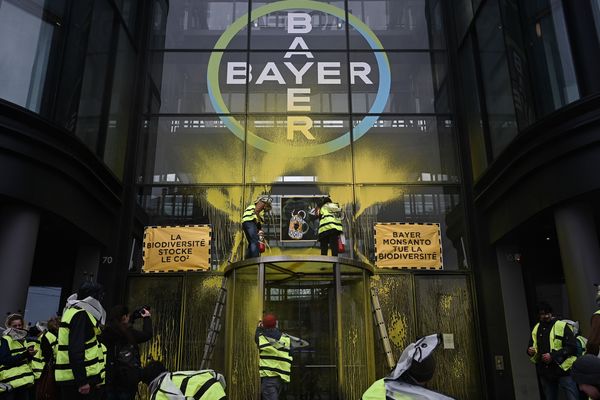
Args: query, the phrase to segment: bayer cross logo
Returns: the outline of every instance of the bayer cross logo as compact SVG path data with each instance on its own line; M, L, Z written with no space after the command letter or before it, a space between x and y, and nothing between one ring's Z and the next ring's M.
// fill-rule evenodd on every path
M269 60L258 68L245 60L221 62L224 52L214 50L209 60L207 77L210 100L216 112L223 114L230 113L224 100L221 84L230 87L247 85L251 86L274 85L285 91L286 111L292 115L287 115L285 141L274 142L261 137L249 128L246 134L243 126L233 115L220 117L229 130L242 140L246 137L249 144L266 152L287 152L290 146L294 146L293 157L303 157L324 155L348 146L350 142L350 131L328 141L318 141L313 130L313 120L310 116L301 114L312 112L311 97L317 91L327 91L328 87L344 85L343 76L352 85L378 85L377 93L366 116L353 127L353 137L356 141L373 126L386 105L390 91L391 81L389 61L381 43L369 27L352 14L348 14L348 24L361 34L372 50L377 65L362 61L350 61L348 66L345 53L339 53L341 61L319 60L320 52L312 52L306 38L313 30L312 17L308 11L318 11L345 21L346 17L344 10L328 4L310 0L284 0L262 6L251 12L250 20L254 21L271 13L284 13L287 22L279 34L283 37L289 37L289 45L278 59ZM215 46L215 50L225 50L236 35L247 27L248 19L247 14L237 19L221 36Z

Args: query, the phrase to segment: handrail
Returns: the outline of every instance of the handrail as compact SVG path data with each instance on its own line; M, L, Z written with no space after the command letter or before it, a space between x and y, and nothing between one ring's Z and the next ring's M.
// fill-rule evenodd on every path
M365 270L372 275L375 271L371 265L356 260L347 258L330 256L319 256L321 255L307 256L303 255L301 256L268 256L252 258L229 264L224 271L226 275L237 269L263 264L280 263L293 263L304 262L309 263L313 262L317 263L328 263L345 265Z

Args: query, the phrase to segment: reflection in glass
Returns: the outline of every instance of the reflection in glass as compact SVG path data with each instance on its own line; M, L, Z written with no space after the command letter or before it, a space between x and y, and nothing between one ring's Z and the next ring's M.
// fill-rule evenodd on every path
M236 160L243 160L243 140L237 137L227 128L222 120L215 116L209 117L196 116L198 117L163 117L151 120L150 131L156 136L154 145L156 149L152 175L144 178L146 182L156 182L167 181L186 184L195 183L241 183L242 175L242 163ZM237 116L233 116L240 125L244 127L244 118ZM170 175L173 179L167 179Z
M600 0L590 0L591 2L592 10L596 28L596 33L598 37L598 40L600 40Z
M450 113L451 111L448 96L449 85L448 80L448 55L446 51L436 51L431 53L431 57L432 69L435 93L434 108L436 113Z
M425 49L429 47L428 21L425 0L368 0L356 1L350 0L348 4L349 12L367 25L375 34L385 49ZM369 44L357 29L350 25L350 49L370 49Z
M425 52L421 53L402 53L387 52L391 73L391 88L388 100L383 112L392 113L436 113L435 106L434 89L430 54ZM355 52L350 54L350 62L370 65L369 83L362 80L356 80L355 84L351 86L352 94L352 111L358 113L365 113L370 112L377 95L379 88L380 80L378 64L373 52Z
M443 120L439 121L434 117L404 116L379 116L378 120L370 130L362 137L356 140L354 146L355 179L357 183L389 183L434 181L435 182L457 182L459 178L456 164L454 143L452 127ZM356 120L360 120L361 116L355 115Z
M90 31L90 37L85 62L85 68L83 78L76 130L76 134L92 151L96 153L101 118L107 72L112 33L113 9L106 1L95 1L94 6L94 14Z
M477 36L479 45L480 61L482 74L481 79L484 87L487 112L489 123L489 131L493 156L497 157L518 133L512 94L511 85L506 57L506 50L502 33L502 27L497 0L490 0L484 4L476 21Z
M464 265L461 240L464 235L463 221L464 217L458 187L426 186L397 186L387 185L365 186L356 187L357 209L356 214L353 219L353 237L356 242L356 249L360 257L375 263L375 246L373 232L374 223L387 222L428 223L439 223L441 227L443 259L443 270L456 270Z
M0 49L2 56L0 63L0 98L11 102L35 112L40 112L43 92L50 54L52 40L54 33L54 25L42 19L43 9L39 8L37 13L32 13L31 8L26 10L9 1L2 1L0 5Z
M533 77L539 114L544 115L578 99L579 95L564 16L562 4L559 0L546 0L534 2L523 2L527 20L526 30L530 44L530 58L534 68Z
M430 26L429 29L431 37L430 41L431 43L430 47L433 49L446 49L446 44L445 31L443 9L442 10L443 0L431 0L427 1L429 9L430 18L429 22Z
M286 116L254 116L248 120L246 159L246 182L271 184L283 176L313 176L316 182L337 182L350 183L352 179L351 157L349 133L350 129L348 118L334 115L290 115Z
M246 64L246 53L235 52L217 53L186 53L170 52L166 53L155 52L153 62L153 68L157 82L161 82L161 113L213 113L217 112L213 106L209 94L209 83L214 85L216 95L220 91L223 103L227 110L219 110L218 113L234 113L245 112L245 75L238 77L232 71L230 65ZM218 86L212 79L208 79L208 65L211 56L215 57L220 56ZM236 83L239 79L243 83Z
M461 90L464 95L460 97L464 103L464 110L466 129L468 134L471 158L471 163L473 178L477 179L487 167L487 156L483 128L480 104L480 96L477 79L477 75L473 52L472 38L470 33L459 52L459 63L461 72L460 77Z
M247 14L248 8L248 1L222 0L218 1L204 0L170 0L166 22L166 39L163 47L172 49L214 49L217 41L224 31L237 19ZM229 49L245 49L247 45L247 28L245 24L243 29L234 37L227 47ZM154 40L154 48L162 48L163 44L158 40Z
M452 4L452 8L454 12L454 16L456 27L457 40L460 42L467 30L474 16L471 0L455 0Z
M122 26L119 31L119 40L115 64L114 79L112 87L109 118L106 135L106 141L104 145L103 159L107 166L121 179L123 175L127 144L132 105L132 89L131 84L134 80L135 63L136 57L132 46Z

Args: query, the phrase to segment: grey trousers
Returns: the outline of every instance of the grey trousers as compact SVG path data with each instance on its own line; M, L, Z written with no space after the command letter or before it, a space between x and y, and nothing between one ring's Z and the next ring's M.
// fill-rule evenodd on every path
M283 382L281 378L277 377L261 377L261 395L262 400L278 400L282 390L283 386Z

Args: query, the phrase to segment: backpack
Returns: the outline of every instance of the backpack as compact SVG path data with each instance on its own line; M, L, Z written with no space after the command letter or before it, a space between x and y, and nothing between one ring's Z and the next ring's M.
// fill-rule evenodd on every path
M142 367L139 358L139 353L137 350L135 345L129 344L124 345L115 346L115 357L113 363L113 378L114 386L130 388L136 388L142 377Z

